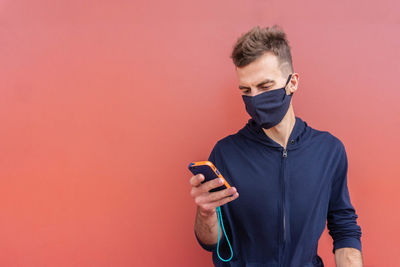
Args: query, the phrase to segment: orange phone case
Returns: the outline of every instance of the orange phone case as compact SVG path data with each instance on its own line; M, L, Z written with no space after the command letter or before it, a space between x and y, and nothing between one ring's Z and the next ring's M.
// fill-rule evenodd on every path
M203 183L214 179L219 177L223 179L224 183L222 186L215 188L211 189L210 192L213 192L225 189L231 187L222 175L217 169L212 162L208 161L200 161L196 162L193 162L189 164L189 170L195 175L199 174L199 173L203 174L205 178L202 182Z

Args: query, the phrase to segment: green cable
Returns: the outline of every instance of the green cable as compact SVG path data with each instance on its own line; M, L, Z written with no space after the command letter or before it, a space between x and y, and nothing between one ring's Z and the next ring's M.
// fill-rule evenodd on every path
M222 215L221 210L219 205L216 209L217 210L218 224L219 222L218 229L218 237L217 250L217 254L220 259L225 262L227 262L231 260L233 256L233 251L228 238L225 231L223 223ZM220 227L222 227L223 231L229 246L231 253L231 255L229 259L224 259L219 255L219 251L220 235Z

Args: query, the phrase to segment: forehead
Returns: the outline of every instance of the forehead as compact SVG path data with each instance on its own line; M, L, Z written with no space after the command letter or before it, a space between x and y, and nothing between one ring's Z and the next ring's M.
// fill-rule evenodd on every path
M241 85L255 85L259 82L266 79L277 80L281 75L281 71L280 71L278 58L274 54L267 52L255 61L244 67L236 68L236 71L240 86Z

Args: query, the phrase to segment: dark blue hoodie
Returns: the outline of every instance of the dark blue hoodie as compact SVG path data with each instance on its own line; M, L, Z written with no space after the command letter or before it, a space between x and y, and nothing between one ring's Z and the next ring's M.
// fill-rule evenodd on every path
M239 194L238 198L221 206L221 211L226 233L233 249L233 259L228 262L221 261L217 255L217 245L207 245L201 242L195 233L196 239L205 250L212 252L214 266L267 267L302 267L325 266L317 253L318 241L325 228L326 222L329 232L333 239L333 250L344 247L352 247L361 251L361 229L356 220L358 216L350 200L347 184L347 171L348 165L345 147L339 139L327 131L322 131L312 128L300 118L296 117L295 125L290 135L286 149L266 135L253 119L249 119L246 125L236 133L223 138L216 143L209 157L231 186L235 186ZM222 232L219 250L221 257L227 260L230 256L230 250Z

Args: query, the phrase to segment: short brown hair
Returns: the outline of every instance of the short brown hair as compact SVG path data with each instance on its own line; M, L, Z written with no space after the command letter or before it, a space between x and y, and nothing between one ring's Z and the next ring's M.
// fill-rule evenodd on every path
M275 24L271 27L261 28L257 25L247 32L241 35L234 46L231 57L236 67L243 67L253 62L254 61L266 52L272 52L278 59L280 68L283 75L287 75L293 72L293 67L290 47L284 31L282 30Z

